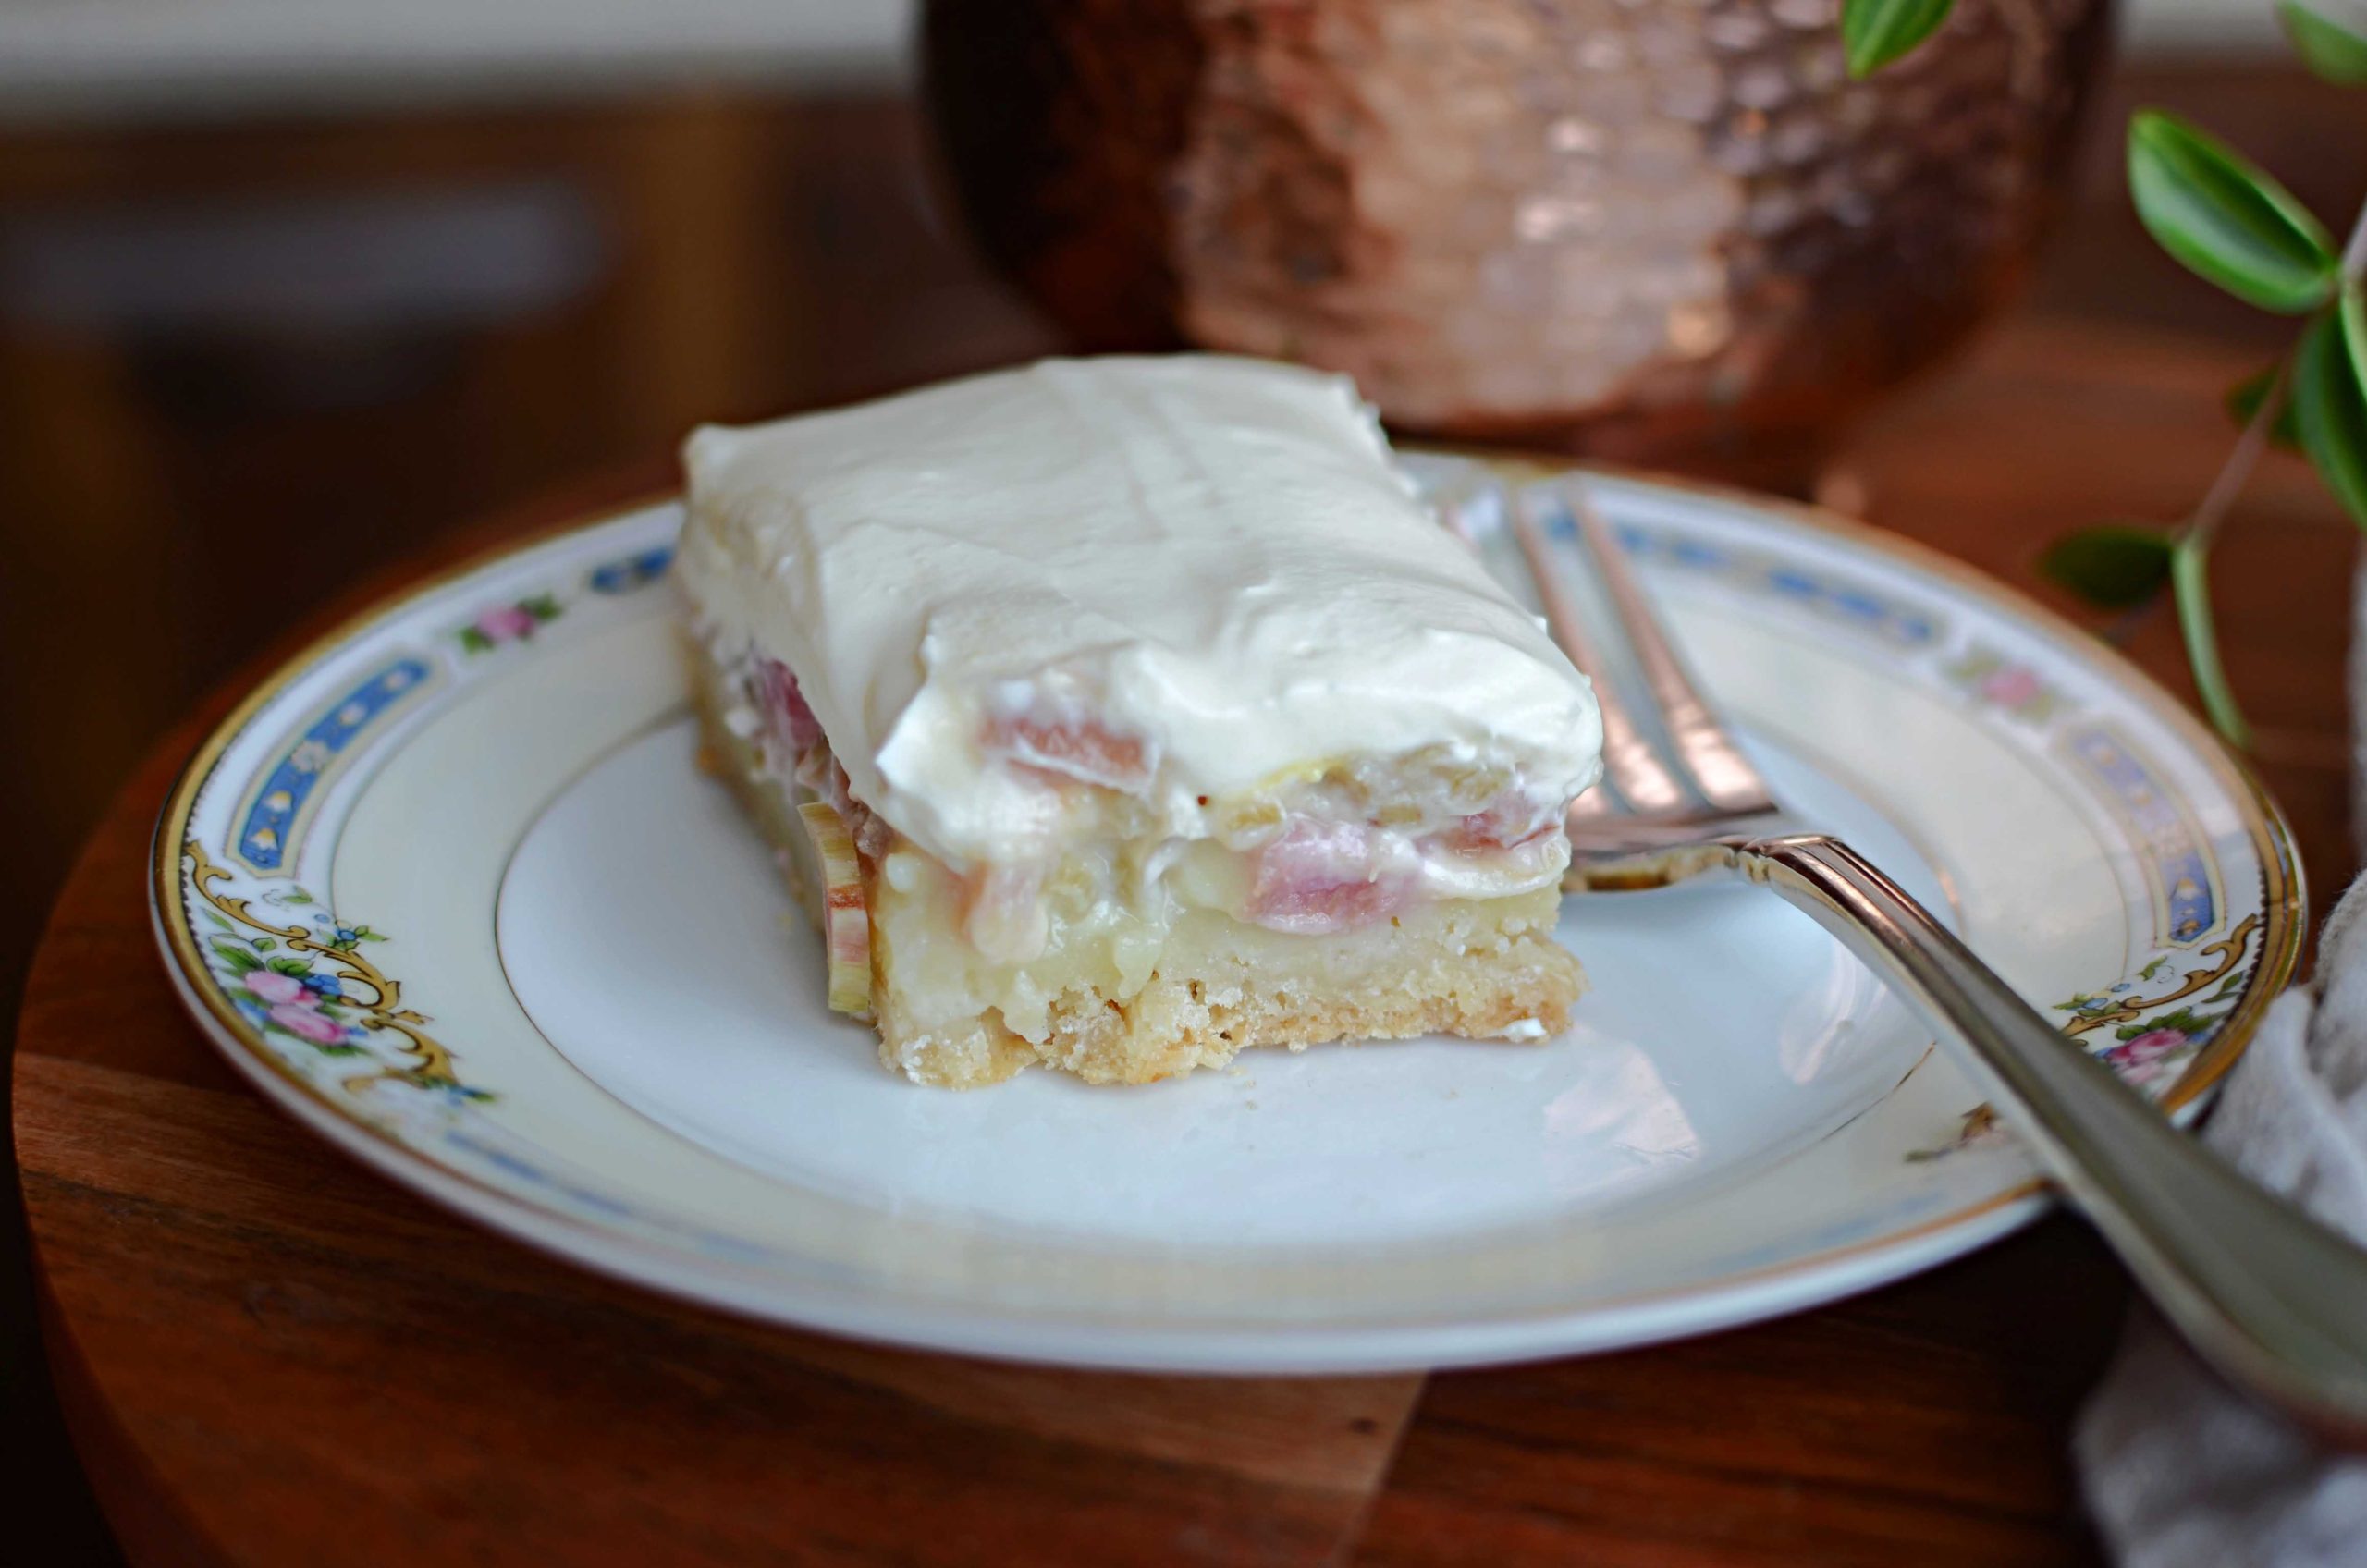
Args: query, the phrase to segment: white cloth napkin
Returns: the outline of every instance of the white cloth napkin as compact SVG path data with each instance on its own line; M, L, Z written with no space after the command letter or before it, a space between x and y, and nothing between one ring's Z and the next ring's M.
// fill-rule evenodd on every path
M2225 1388L2140 1302L2116 1358L2081 1416L2074 1445L2089 1504L2121 1568L2353 1568L2367 1563L2367 1455L2330 1451ZM2353 1236L2367 1239L2367 876L2346 891L2322 939L2314 986L2280 998L2226 1083L2202 1136L2249 1175Z

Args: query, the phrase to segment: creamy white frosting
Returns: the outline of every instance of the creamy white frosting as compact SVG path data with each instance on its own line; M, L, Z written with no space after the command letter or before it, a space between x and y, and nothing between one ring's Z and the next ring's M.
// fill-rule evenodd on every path
M1460 541L1442 530L1393 464L1377 423L1345 378L1229 355L1049 360L846 409L742 428L703 427L686 444L691 508L676 570L696 612L725 644L751 643L792 669L857 797L931 853L957 864L1040 855L1060 829L1056 791L993 758L981 740L999 713L1081 717L1141 745L1152 777L1139 790L1171 835L1204 836L1203 804L1332 760L1444 747L1458 759L1516 768L1532 795L1570 797L1599 774L1600 714L1586 680Z

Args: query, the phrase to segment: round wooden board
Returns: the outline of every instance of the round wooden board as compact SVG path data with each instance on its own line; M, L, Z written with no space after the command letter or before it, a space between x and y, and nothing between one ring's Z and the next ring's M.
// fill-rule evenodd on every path
M144 895L150 830L167 784L229 690L157 750L116 802L66 888L31 974L15 1070L15 1128L54 1366L93 1484L134 1562L259 1564L1049 1562L2092 1562L2064 1453L2070 1414L2106 1354L2126 1293L2118 1269L2078 1223L2059 1217L1977 1257L1852 1302L1738 1332L1616 1356L1447 1375L1318 1380L1193 1379L1029 1369L893 1351L743 1323L606 1283L459 1222L346 1162L257 1100L182 1017L156 957ZM2105 493L2190 496L2215 447L2215 387L2232 356L2045 325L2017 325L1852 447L1848 472L1873 513L2023 582L2036 545ZM2258 686L2295 750L2269 768L2327 891L2340 887L2341 782L2287 714L2340 713L2338 660L2297 641L2343 583L2348 545L2304 479L2270 476L2258 543L2221 574L2226 636L2290 679ZM656 471L564 496L414 560L404 576L662 480ZM2176 642L2154 627L2137 650L2156 673L2175 674Z

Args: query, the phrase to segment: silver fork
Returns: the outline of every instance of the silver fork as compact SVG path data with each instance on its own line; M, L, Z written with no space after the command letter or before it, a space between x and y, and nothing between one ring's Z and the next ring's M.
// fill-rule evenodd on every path
M1506 513L1555 640L1595 681L1603 711L1605 784L1581 797L1569 815L1574 886L1601 892L1650 888L1714 874L1764 886L1817 919L1932 1025L2060 1189L2085 1212L2165 1314L2221 1373L2334 1441L2367 1446L2367 1253L2253 1183L2189 1137L2062 1034L1893 880L1842 842L1791 817L1712 712L1657 622L1618 545L1579 489L1556 488L1650 708L1632 713L1575 603L1564 568L1539 522L1535 486L1507 483Z

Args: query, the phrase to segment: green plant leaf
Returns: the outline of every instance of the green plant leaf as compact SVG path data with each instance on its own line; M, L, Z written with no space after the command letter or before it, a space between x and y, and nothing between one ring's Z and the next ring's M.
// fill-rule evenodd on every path
M300 979L312 974L310 962L302 959L281 957L268 961L267 967L276 973Z
M1848 74L1862 79L1913 50L1947 20L1955 0L1845 0L1841 20Z
M263 968L263 961L243 945L235 942L217 940L214 945L215 951L236 975L241 976Z
M2206 713L2214 728L2230 745L2242 749L2250 746L2250 733L2228 681L2220 657L2208 591L2208 545L2189 535L2178 540L2172 556L2172 578L2178 615L2193 677Z
M2239 426L2249 426L2281 367L2277 364L2271 364L2230 388L2225 396L2224 402L2231 420ZM2287 399L2270 431L2271 444L2288 450L2300 450L2300 434L2289 389Z
M2355 282L2346 291L2340 309L2313 325L2304 338L2297 359L2293 393L2301 444L2322 479L2362 529L2367 527L2367 293Z
M2131 117L2128 141L2128 180L2140 218L2157 242L2191 271L2255 306L2281 313L2300 314L2324 302L2335 287L2338 264L2331 239L2317 219L2273 177L2200 128L2164 111L2145 110Z
M2367 85L2367 37L2357 28L2330 17L2300 0L2281 0L2277 8L2289 40L2306 66L2324 80L2346 86Z
M2106 524L2080 530L2056 540L2042 555L2038 565L2044 575L2093 606L2109 609L2127 609L2152 599L2170 580L2173 542L2165 531L2138 524Z
M2355 381L2367 386L2367 277L2352 277L2346 281L2344 292L2338 301L2337 315Z

